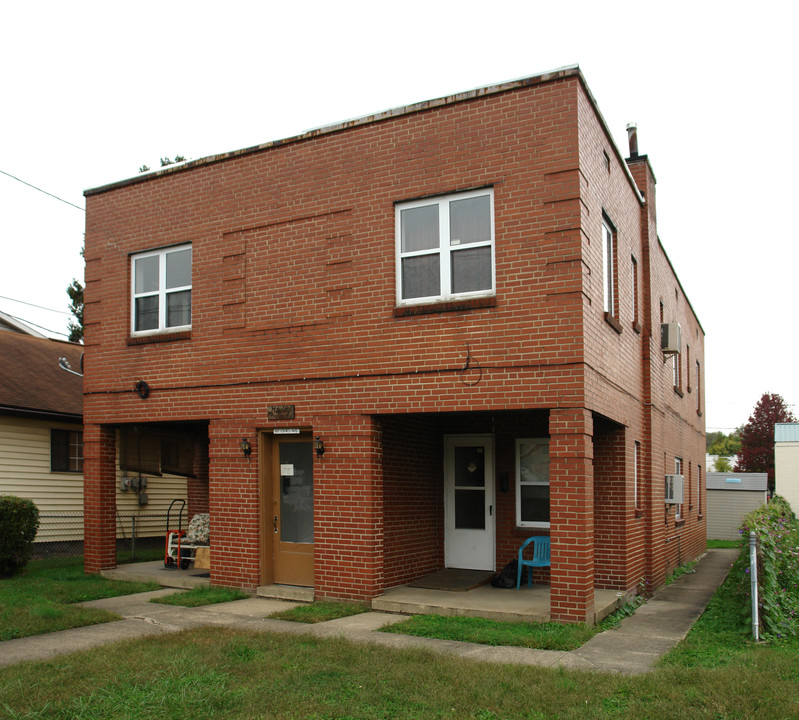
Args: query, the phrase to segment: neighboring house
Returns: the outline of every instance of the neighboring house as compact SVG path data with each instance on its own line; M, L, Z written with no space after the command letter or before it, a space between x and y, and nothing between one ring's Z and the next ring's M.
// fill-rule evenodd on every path
M82 379L61 369L58 360L64 357L79 371L83 346L46 338L22 329L4 327L0 332L0 465L0 493L33 499L41 514L81 513L83 508L82 405ZM65 532L54 527L43 525L37 537L37 542L72 539L81 540L80 522Z
M194 161L87 191L85 420L87 571L113 567L117 429L140 428L171 435L171 456L193 471L188 485L190 512L211 512L211 582L250 590L274 584L313 587L316 597L368 600L444 567L496 570L508 562L528 535L551 535L552 567L537 578L550 583L553 619L593 622L594 588L612 588L623 594L662 583L669 569L705 550L704 332L657 237L654 174L631 134L631 157L621 156L578 67L384 112L264 145Z
M33 500L40 511L41 521L36 543L82 541L83 475L82 378L61 368L58 361L64 357L75 372L80 371L84 346L46 338L22 325L15 327L0 317L0 470L0 494L9 494ZM139 531L162 534L165 529L164 514L172 498L186 496L185 478L164 476L147 485L148 504L140 507L135 485L139 474L132 475L131 490L123 490L125 483L121 481L115 499L120 522L117 535L129 538L134 517L139 520ZM149 516L154 519L149 524L141 520Z
M776 423L774 427L775 453L775 493L783 497L789 502L794 513L799 513L799 423Z
M20 333L34 337L44 338L45 336L23 322L8 314L0 312L0 332L5 331Z
M707 537L711 539L730 540L737 540L740 536L738 531L744 516L760 507L768 501L767 486L767 473L708 473L706 478L707 496Z

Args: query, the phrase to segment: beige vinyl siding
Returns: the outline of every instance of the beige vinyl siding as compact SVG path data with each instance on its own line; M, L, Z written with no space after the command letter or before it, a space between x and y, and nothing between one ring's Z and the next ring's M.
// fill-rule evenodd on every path
M766 502L766 491L717 490L707 489L707 539L738 540L739 536L738 529L744 516L748 513L758 508Z
M50 429L81 431L83 426L29 419L0 416L0 493L14 495L34 500L41 513L70 512L83 512L83 475L79 473L50 471Z
M789 502L794 513L799 513L799 443L793 442L776 442L775 447L775 494L782 496Z
M82 539L83 477L82 473L50 472L50 429L81 431L82 425L53 422L16 417L0 416L0 493L31 499L39 507L40 515L63 516L63 523L57 518L42 524L35 541L40 542ZM165 515L172 500L186 497L186 479L178 476L149 477L146 490L149 500L147 506L140 506L135 492L131 490L123 491L119 489L122 472L118 471L116 502L119 519L117 526L118 538L130 537L131 516L136 516L139 528L147 535L162 535L165 531Z

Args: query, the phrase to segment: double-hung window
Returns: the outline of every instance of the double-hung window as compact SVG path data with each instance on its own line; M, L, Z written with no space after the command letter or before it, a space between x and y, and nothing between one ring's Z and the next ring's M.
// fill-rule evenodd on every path
M617 313L616 302L617 283L616 278L616 245L615 230L607 217L603 216L602 223L602 259L603 281L603 307L606 314L610 317L616 317Z
M485 189L400 204L396 205L397 283L398 304L413 304L494 295L495 287L493 190Z
M50 451L52 472L83 472L83 432L55 429L51 429L51 444Z
M550 527L550 483L549 470L550 464L549 439L516 439L516 525L522 527Z
M192 262L192 245L182 245L134 255L131 262L132 278L131 282L132 290L132 333L139 334L189 329L191 324Z

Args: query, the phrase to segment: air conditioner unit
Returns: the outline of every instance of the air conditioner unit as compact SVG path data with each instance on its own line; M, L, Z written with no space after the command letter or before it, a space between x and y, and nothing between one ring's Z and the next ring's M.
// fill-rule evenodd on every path
M681 353L681 328L679 323L673 322L671 323L661 323L661 348L664 353Z
M665 477L665 502L673 504L683 504L683 488L684 476L680 474L667 474Z

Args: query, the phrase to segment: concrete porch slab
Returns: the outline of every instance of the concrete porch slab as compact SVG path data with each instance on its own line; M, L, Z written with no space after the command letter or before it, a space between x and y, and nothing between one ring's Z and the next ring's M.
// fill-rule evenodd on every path
M436 614L450 616L455 615L487 618L501 621L522 622L548 622L550 618L550 587L540 585L516 589L499 589L486 585L463 592L452 592L404 586L390 589L372 601L372 609L384 612L407 614ZM614 590L596 590L595 595L595 622L600 621L624 602Z
M210 587L210 578L208 569L196 569L192 566L185 570L165 567L162 560L120 565L115 568L100 571L100 575L104 578L143 582L154 582L164 587L187 589L198 587Z

